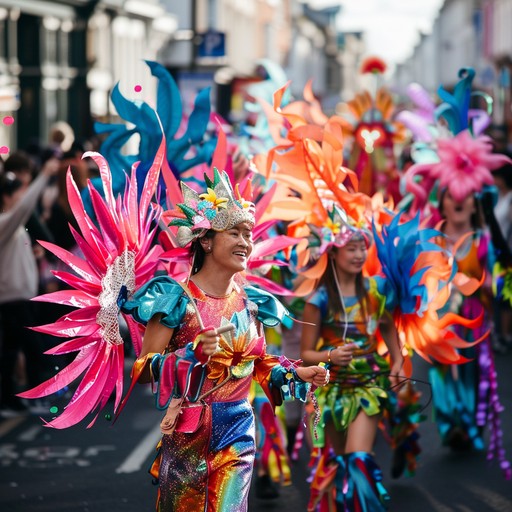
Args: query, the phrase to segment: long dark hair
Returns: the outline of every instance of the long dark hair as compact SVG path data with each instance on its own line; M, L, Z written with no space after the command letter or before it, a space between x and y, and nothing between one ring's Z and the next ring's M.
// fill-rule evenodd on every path
M320 285L325 286L327 293L330 312L342 311L346 316L346 312L340 296L341 291L338 290L337 282L337 278L334 273L335 271L335 266L333 258L334 254L330 255L327 267L320 281ZM365 284L362 272L359 272L356 276L356 295L361 308L363 318L366 323L368 319L368 293Z
M205 252L201 244L200 240L203 238L213 239L216 232L213 230L208 230L203 236L193 241L190 247L189 253L192 263L192 268L191 275L197 274L202 267L204 263L205 257Z

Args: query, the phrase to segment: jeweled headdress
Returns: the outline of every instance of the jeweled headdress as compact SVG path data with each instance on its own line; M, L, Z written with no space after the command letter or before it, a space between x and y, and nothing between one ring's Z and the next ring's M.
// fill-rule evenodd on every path
M363 220L358 224L351 218L347 214L340 206L333 203L331 207L326 207L327 217L325 220L324 225L320 226L312 224L308 224L311 234L307 237L310 254L311 262L316 261L321 255L326 253L331 247L343 247L352 240L363 240L369 246L371 239L371 234Z
M214 167L213 172L214 176L213 181L206 175L204 177L207 188L207 192L199 194L181 181L181 188L184 202L176 205L176 209L166 213L173 218L169 225L178 226L177 241L181 248L205 234L209 230L224 231L244 222L255 225L255 205L241 197L237 185L234 191L225 172L221 173Z

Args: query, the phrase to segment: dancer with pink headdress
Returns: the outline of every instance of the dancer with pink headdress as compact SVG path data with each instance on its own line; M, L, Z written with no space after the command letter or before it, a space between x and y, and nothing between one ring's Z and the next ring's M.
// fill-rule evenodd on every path
M483 450L485 429L489 429L490 435L488 459L497 458L506 478L511 478L510 464L506 459L501 439L502 435L499 415L502 409L497 393L497 378L491 341L491 307L493 296L493 272L495 259L504 262L503 244L497 246L492 217L492 199L496 192L491 171L509 161L508 157L493 152L492 140L482 132L489 123L488 109L471 108L471 100L477 97L488 99L484 94L471 92L471 85L475 72L471 69L462 69L459 73L459 80L452 95L440 87L439 94L442 101L433 114L439 125L432 132L438 135L427 145L419 145L413 149L413 156L417 162L406 173L406 187L413 196L412 208L436 221L443 236L438 242L454 257L460 277L454 281L449 302L445 305L445 310L470 318L483 318L483 324L477 328L458 327L456 333L474 346L459 350L466 362L460 365L436 364L429 370L433 394L434 417L443 444L456 451ZM480 284L468 294L468 287L476 282ZM486 101L486 107L492 102Z

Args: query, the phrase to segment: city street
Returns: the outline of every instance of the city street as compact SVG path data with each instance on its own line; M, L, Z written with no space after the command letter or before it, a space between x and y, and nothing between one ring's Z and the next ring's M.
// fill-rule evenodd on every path
M86 424L63 431L44 428L37 416L1 419L0 426L0 511L6 512L152 512L157 491L147 472L154 453L153 449L159 437L158 423L161 414L153 410L149 390L139 387L135 391L118 421L113 426L105 412L99 417L95 426L87 430ZM391 511L398 512L503 512L512 510L512 483L504 480L497 464L485 462L485 453L454 454L441 447L432 422L428 419L420 427L422 452L416 476L392 480L389 475L390 453L381 438L377 445L377 458L383 469L385 482L392 498ZM293 486L282 488L279 499L265 501L256 499L252 493L249 510L253 512L280 510L306 511L308 488L305 482L307 454L304 448L301 460L293 465ZM505 446L510 459L512 455L512 353L496 356L501 401L506 410L502 415ZM426 364L416 359L416 379L425 379ZM423 385L424 401L428 401L428 387ZM430 414L428 406L425 413Z
M221 471L231 478L208 478L208 497L226 512L245 510L250 469L251 419L252 378L283 397L303 396L305 383L328 386L318 401L335 424L349 428L336 444L333 430L325 429L337 451L347 450L345 478L337 474L338 498L366 487L380 491L380 474L390 497L389 512L512 512L512 479L504 479L512 459L512 317L509 305L512 281L512 30L512 0L0 0L0 512L157 512L158 483L150 474L164 423L171 430L177 417L157 409L151 385L136 385L120 414L113 410L128 392L132 367L159 380L159 403L180 394L217 402L209 411L196 407L181 412L183 434L164 437L167 453L180 454L162 466L162 484L183 509L196 506L169 484L181 477L190 491L196 472ZM312 480L310 431L283 484L275 483L278 496L264 500L257 458L248 501L248 512L307 512ZM380 429L380 408L404 402L406 393L389 396L382 390L388 369L380 352L388 350L393 384L409 368L400 351L406 347L413 355L413 406ZM454 362L461 347L478 343L488 330L497 336L461 373L449 366L436 377L437 420L446 420L442 444L435 420L427 357ZM422 407L418 429L419 455L414 473L394 478L411 435L407 431L418 393ZM377 512L375 501L363 491L350 510L328 512ZM280 440L267 409L260 415L272 444ZM210 454L186 432L201 432L205 415ZM261 460L275 462L275 453L261 442ZM62 430L49 427L77 394L57 426L74 424ZM309 369L286 364L300 353ZM330 465L319 468L317 476L336 474ZM374 469L368 461L376 429ZM22 398L51 392L57 394L32 401ZM93 418L89 413L99 403L106 406ZM279 344L285 357L271 360ZM494 350L497 380L488 352ZM447 424L455 415L464 428ZM115 385L120 397L107 395Z

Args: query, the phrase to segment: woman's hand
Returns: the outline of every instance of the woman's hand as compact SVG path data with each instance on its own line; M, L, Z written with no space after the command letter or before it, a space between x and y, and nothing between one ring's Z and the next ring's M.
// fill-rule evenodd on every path
M393 363L390 370L390 375L389 377L391 385L392 390L396 392L403 386L407 379L404 369L403 358Z
M312 383L315 386L322 386L326 385L329 381L329 372L324 367L318 366L309 366L307 367L297 367L295 371L298 377L304 381Z
M358 348L356 343L349 343L330 350L330 363L337 366L347 366L352 360L354 351Z
M218 334L216 329L212 328L208 328L199 333L194 341L194 346L200 348L201 355L208 357L212 355L217 351L220 338Z
M199 361L203 365L208 362L210 356L214 354L219 348L220 335L235 329L235 325L228 323L216 329L209 326L198 333L193 343L194 352L195 356Z

